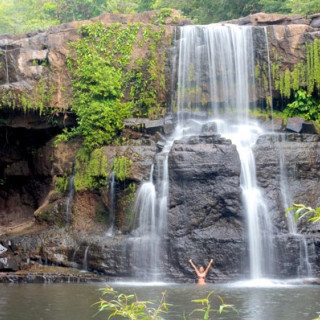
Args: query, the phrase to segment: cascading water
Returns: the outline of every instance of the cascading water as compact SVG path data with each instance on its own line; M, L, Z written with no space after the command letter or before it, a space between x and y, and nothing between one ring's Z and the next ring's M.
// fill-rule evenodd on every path
M252 148L262 131L257 124L253 123L249 120L249 108L251 101L255 101L254 60L254 55L252 35L253 28L234 25L213 24L206 26L187 26L181 28L179 51L178 84L177 95L178 119L180 128L186 125L195 127L189 120L199 116L200 109L207 110L207 120L216 123L217 131L231 140L237 147L241 162L241 185L245 210L247 216L250 263L250 272L251 278L259 278L272 273L273 250L272 235L273 231L270 216L256 180L255 162Z
M299 244L299 264L297 267L297 275L301 277L303 276L310 277L312 276L312 266L310 262L307 242L305 237L301 233L300 235L298 231L296 222L294 220L294 216L292 211L287 216L288 229L291 234L296 238ZM290 186L288 179L288 175L284 150L281 145L286 141L286 135L279 135L278 148L279 159L280 173L280 187L283 206L285 210L292 206L293 200L291 195Z
M88 253L89 247L88 245L85 249L84 253L83 264L82 268L84 271L88 271Z
M115 175L113 171L112 171L109 178L109 222L110 226L106 234L108 236L113 236L114 232L114 228L116 203L116 194L115 185L116 187L115 179Z
M158 280L161 273L161 263L160 254L167 225L167 212L169 192L169 181L168 158L174 139L178 135L174 134L166 143L162 151L156 157L156 161L158 173L157 178L158 183L157 185L158 193L156 187L153 181L153 175L154 167L152 164L149 181L142 184L137 195L135 207L135 219L137 227L135 231L134 246L134 266L139 270L136 274L140 277L146 277L152 280Z
M156 217L156 192L153 180L153 174L154 168L152 165L149 181L143 183L138 191L135 204L135 224L137 228L134 232L133 245L133 264L136 269L135 272L139 278L147 277L156 280L158 256L159 252L158 250L159 242L158 225Z

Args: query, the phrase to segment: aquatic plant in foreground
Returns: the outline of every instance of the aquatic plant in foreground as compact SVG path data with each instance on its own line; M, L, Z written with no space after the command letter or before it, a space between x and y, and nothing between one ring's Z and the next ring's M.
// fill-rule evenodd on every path
M160 300L156 302L148 300L141 302L135 294L128 295L121 293L120 294L111 287L108 286L102 289L102 296L99 301L93 305L98 305L99 312L108 312L107 320L116 317L121 317L125 319L138 320L163 320L165 319L161 316L168 313L170 304L167 304L165 300L166 291L163 292ZM192 311L189 316L189 319L184 313L183 318L185 320L213 320L212 313L221 314L230 310L237 312L233 305L226 304L222 298L211 291L206 298L193 300L191 301L201 306ZM211 298L212 296L216 297L221 303L218 308L213 308ZM201 315L196 317L192 316L197 313Z

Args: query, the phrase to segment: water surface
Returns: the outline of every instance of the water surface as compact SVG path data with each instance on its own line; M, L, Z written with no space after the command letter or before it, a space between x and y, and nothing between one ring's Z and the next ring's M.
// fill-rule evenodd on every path
M170 314L165 315L165 319L182 319L183 311L188 316L191 311L198 306L192 300L206 297L208 293L214 290L215 294L221 296L226 303L234 305L239 314L233 312L219 316L214 315L214 319L275 320L310 320L315 318L320 310L320 286L299 286L281 282L273 283L265 282L258 285L244 282L233 284L207 284L206 286L156 283L147 284L131 283L109 283L117 292L128 293L136 293L139 299L158 300L161 296L162 292L166 291L166 301L172 305ZM98 300L100 296L99 288L103 288L107 284L68 284L0 284L0 320L73 320L106 319L106 315L100 314L93 317L97 310L92 304ZM213 307L218 307L220 303L217 298L213 298Z

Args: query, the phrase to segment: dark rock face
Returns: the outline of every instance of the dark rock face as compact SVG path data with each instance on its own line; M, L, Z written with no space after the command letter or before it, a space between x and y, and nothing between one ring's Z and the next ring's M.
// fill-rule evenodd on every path
M240 161L235 147L230 141L220 138L216 134L210 137L195 137L180 141L176 141L173 146L169 157L170 179L170 193L168 241L168 258L172 268L170 272L176 278L185 278L185 273L190 277L190 266L188 261L191 257L199 265L207 263L210 258L214 259L214 270L210 278L217 278L231 277L239 275L245 253L245 246L243 236L243 227L240 204L241 193L240 188Z
M260 185L267 200L268 208L273 220L275 228L275 244L277 255L282 259L276 259L276 273L279 274L297 276L298 272L300 246L302 246L301 240L301 236L296 236L288 233L289 228L285 213L286 209L291 206L293 202L307 204L308 206L315 207L319 206L320 200L319 175L320 169L320 137L316 135L298 134L293 134L281 135L266 135L259 138L255 147L255 154L257 169L257 178ZM319 252L318 245L320 236L319 231L320 227L303 223L299 223L298 229L305 236L310 257L310 261L315 273L319 273L319 263L316 252ZM282 190L286 192L285 199L283 195Z

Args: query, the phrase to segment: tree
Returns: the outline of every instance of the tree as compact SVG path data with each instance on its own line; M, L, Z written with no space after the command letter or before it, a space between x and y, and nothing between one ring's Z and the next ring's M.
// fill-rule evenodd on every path
M320 12L320 1L318 0L307 0L309 1L301 0L286 0L288 7L291 9L292 13L296 13L304 15L309 15Z
M1 19L0 26L0 33L22 33L34 30L40 29L44 29L52 25L59 23L60 21L55 18L53 14L55 7L53 3L49 1L35 0L0 0L0 15Z
M288 5L288 0L285 1L281 0L260 0L259 3L261 5L261 9L263 12L270 13L283 13L283 14L292 12L291 11L291 9Z
M108 0L106 6L107 12L120 13L127 14L134 13L137 11L138 7L138 0L134 1L135 0Z

